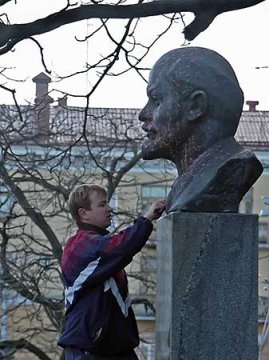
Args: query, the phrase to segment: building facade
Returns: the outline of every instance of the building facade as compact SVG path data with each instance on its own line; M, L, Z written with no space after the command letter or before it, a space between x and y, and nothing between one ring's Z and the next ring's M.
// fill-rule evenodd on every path
M112 230L116 230L130 222L139 213L143 213L144 209L155 199L166 196L176 176L175 168L168 161L142 161L140 153L140 146L143 136L138 118L139 109L85 108L68 106L66 98L59 99L56 105L48 94L49 77L41 73L33 79L36 84L36 95L35 104L18 108L14 106L0 105L1 123L1 155L4 169L0 173L2 181L0 189L0 214L2 241L4 254L8 253L8 262L2 261L2 272L8 271L12 277L1 283L2 304L1 313L1 340L18 339L25 333L34 344L41 344L42 349L53 359L59 355L55 342L60 324L57 315L62 309L63 292L59 274L59 256L65 239L74 229L66 208L68 193L75 184L86 182L98 182L107 186L116 214ZM261 359L266 360L269 353L268 344L265 340L268 329L269 289L269 209L268 203L269 191L269 111L257 111L257 102L248 101L249 110L243 112L236 136L241 145L254 151L264 167L263 174L245 196L240 205L240 212L259 214L259 315L257 321L259 328L259 340L262 348ZM130 289L142 341L138 352L141 359L154 359L155 296L156 280L156 231L153 231L150 241L128 268ZM11 290L9 286L11 279L17 284L22 283L25 287ZM14 356L22 359L29 358L29 353L21 352ZM33 332L28 329L39 321ZM40 327L46 330L47 337L42 334ZM45 347L50 336L49 350ZM19 272L18 267L25 269L25 272ZM38 313L38 306L42 306L42 311ZM33 320L30 326L29 317Z

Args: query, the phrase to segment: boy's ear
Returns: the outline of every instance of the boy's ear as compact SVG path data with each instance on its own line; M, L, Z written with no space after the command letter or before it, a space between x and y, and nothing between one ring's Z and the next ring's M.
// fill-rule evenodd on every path
M195 90L190 94L188 99L187 102L187 107L186 116L188 121L194 121L198 119L206 113L208 106L208 96L206 92L202 90Z
M86 213L86 209L82 208L79 208L78 210L78 214L81 220L82 219L83 219Z

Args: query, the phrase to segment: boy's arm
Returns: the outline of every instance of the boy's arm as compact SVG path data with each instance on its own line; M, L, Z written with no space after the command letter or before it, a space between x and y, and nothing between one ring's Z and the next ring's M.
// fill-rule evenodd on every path
M117 234L114 234L109 237L103 242L104 246L102 250L102 254L104 259L108 257L118 258L122 258L122 260L118 259L117 261L120 262L119 270L126 266L131 261L133 256L140 251L145 244L149 237L152 231L153 226L152 221L159 218L163 212L165 207L165 200L159 200L154 202L145 214L145 215L137 218L134 222L134 224Z
M117 234L103 236L94 234L90 234L84 238L84 243L88 243L88 247L76 247L75 251L72 255L73 263L62 268L63 276L66 284L65 289L65 294L66 304L72 305L76 296L86 287L93 287L106 281L131 262L132 258L143 246L147 240L152 230L152 223L147 219L143 217L138 217L133 225Z
M164 209L165 205L165 201L159 201L154 203L146 213L135 220L134 224L128 227L117 234L103 236L94 234L91 235L83 241L83 248L76 247L74 259L76 259L76 264L74 264L73 270L76 270L76 278L74 283L86 285L92 286L104 281L110 277L130 263L134 255L140 251L145 244L151 234L153 225L152 225L151 221L160 217ZM67 275L65 269L63 269L63 273Z

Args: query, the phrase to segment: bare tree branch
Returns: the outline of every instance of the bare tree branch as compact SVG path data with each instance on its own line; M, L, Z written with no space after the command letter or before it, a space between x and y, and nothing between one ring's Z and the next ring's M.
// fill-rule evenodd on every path
M40 294L36 294L37 287L35 287L34 291L24 284L21 280L20 281L11 273L9 265L7 259L7 255L6 246L7 248L9 238L6 232L6 228L0 231L2 239L1 248L0 260L3 271L2 276L5 282L6 282L22 296L27 299L41 304L45 307L50 308L51 312L57 312L61 308L61 304L51 301Z
M167 0L157 0L146 3L130 5L108 5L102 4L82 5L78 7L70 9L66 8L56 13L30 23L7 25L3 23L0 24L0 54L6 53L17 43L32 36L42 34L51 31L68 24L91 18L108 19L132 19L181 12L191 12L195 14L195 18L193 22L185 28L184 32L186 39L191 40L195 38L200 32L205 30L209 26L216 16L224 12L242 9L261 3L265 0Z
M24 194L20 189L14 182L2 164L0 166L0 176L5 184L11 191L16 198L18 202L25 212L31 219L34 223L38 225L45 235L49 241L52 247L54 254L56 258L60 262L61 258L62 250L61 246L57 238L51 228L40 213L36 212L27 200Z
M115 176L114 174L116 167L117 163L122 159L120 158L116 159L116 158L111 161L111 169L109 173L107 174L108 182L108 196L110 199L115 190L118 186L123 177L134 165L138 163L142 156L141 152L138 153L133 155L132 159L131 159L123 166L118 170L117 170ZM108 175L113 174L110 176Z
M7 348L16 349L17 350L22 348L27 350L35 355L41 360L51 360L42 350L31 343L25 339L18 339L20 340L15 340L1 341L0 344L0 348L5 349L3 348Z
M4 5L5 4L10 1L13 1L11 0L0 0L0 6Z
M51 74L51 72L48 68L45 62L44 55L43 51L45 50L43 48L37 40L32 37L30 37L31 40L35 42L35 43L38 47L40 51L41 59L42 64L44 68L48 74Z

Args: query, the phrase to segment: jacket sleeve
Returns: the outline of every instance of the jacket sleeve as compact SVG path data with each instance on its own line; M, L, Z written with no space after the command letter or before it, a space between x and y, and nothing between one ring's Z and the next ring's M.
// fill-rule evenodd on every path
M133 256L139 252L145 244L149 237L152 231L153 226L151 222L147 219L143 217L140 217L135 220L134 224L122 231L117 234L113 234L109 236L104 237L101 241L100 252L99 251L100 260L100 264L103 269L100 268L100 275L102 278L102 272L104 272L105 278L109 277L129 264L132 260ZM98 276L99 271L96 271L96 276Z
M66 297L68 297L68 292L73 293L78 291L86 286L94 286L105 281L130 263L134 255L140 251L148 239L152 231L153 225L149 220L143 217L138 217L133 224L120 232L116 234L102 236L102 235L89 233L81 244L83 246L77 246L73 248L69 261L70 267L66 268L62 268L63 274L67 284L72 285L66 287Z

